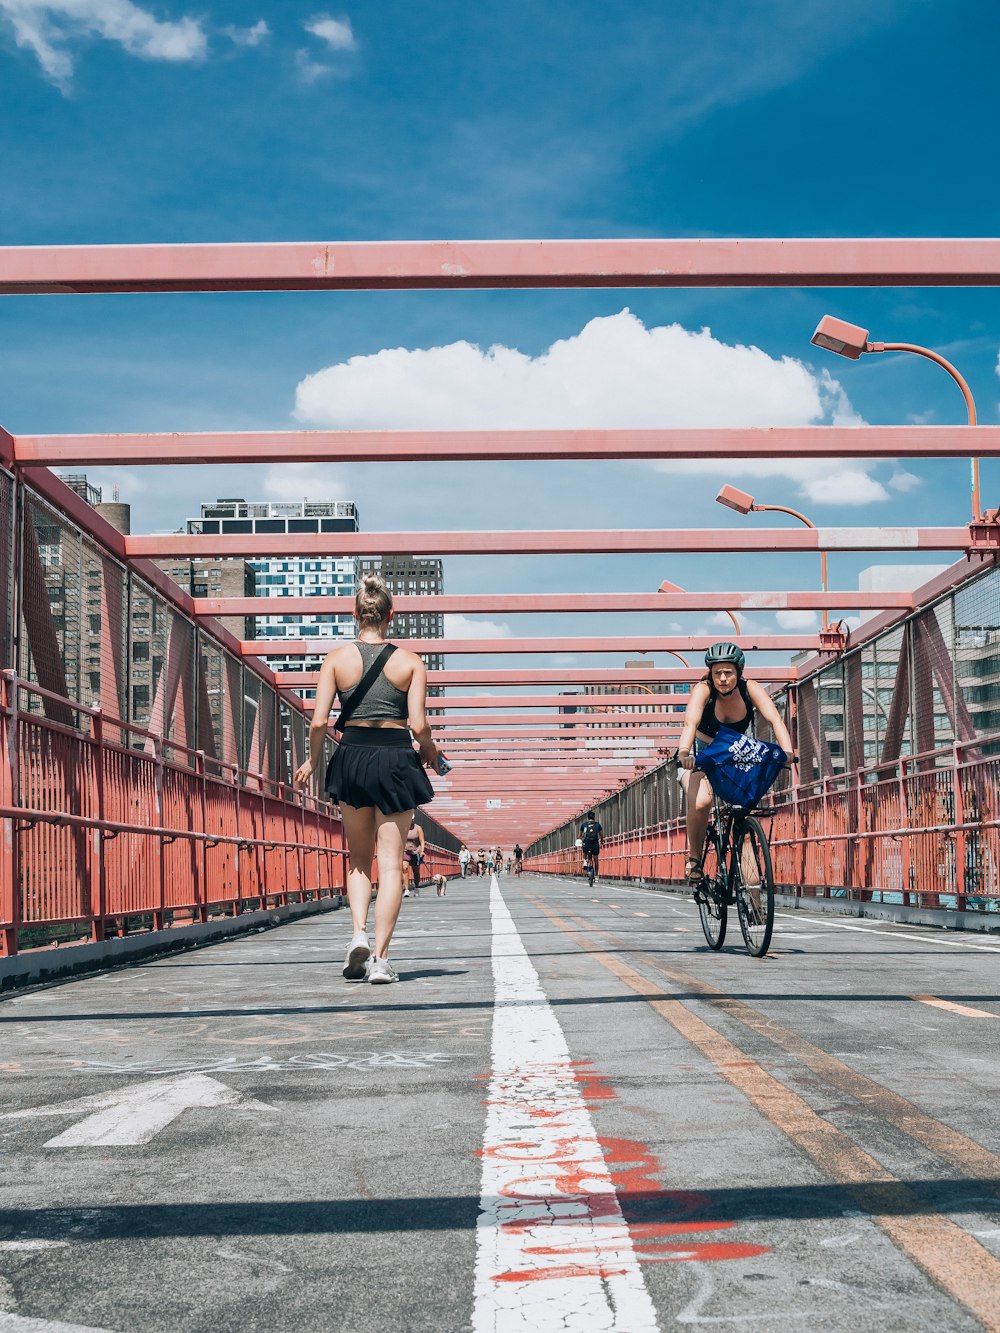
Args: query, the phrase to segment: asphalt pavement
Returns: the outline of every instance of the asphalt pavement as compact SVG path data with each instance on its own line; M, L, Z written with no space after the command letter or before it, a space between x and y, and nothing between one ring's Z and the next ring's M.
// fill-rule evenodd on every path
M16 994L0 1003L0 1331L146 1333L312 1330L639 1333L700 1325L768 1330L1000 1330L1000 939L780 910L770 957L753 961L732 936L721 954L706 949L694 904L682 895L529 875L452 882L446 896L405 900L392 954L401 983L380 988L341 979L348 913L318 916L155 961Z

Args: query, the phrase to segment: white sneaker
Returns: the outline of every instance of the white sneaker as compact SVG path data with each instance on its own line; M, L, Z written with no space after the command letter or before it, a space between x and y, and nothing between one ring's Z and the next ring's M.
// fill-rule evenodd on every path
M399 981L399 976L388 960L374 956L369 961L367 979L370 984L388 984Z
M371 955L371 951L367 934L363 931L359 931L353 937L345 961L343 969L343 977L348 980L360 981L366 978L366 967Z

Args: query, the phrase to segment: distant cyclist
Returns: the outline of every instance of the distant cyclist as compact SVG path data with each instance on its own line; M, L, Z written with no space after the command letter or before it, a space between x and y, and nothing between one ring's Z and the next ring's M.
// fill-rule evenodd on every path
M514 868L514 874L518 875L522 874L523 868L523 850L519 843L515 843L513 850Z
M602 831L602 825L596 820L596 812L592 809L587 812L586 817L579 829L579 835L582 847L584 863L590 862L592 869L592 876L595 881L599 874L599 855L601 847ZM590 879L590 871L584 870Z
M683 770L681 781L687 796L686 824L689 851L686 866L686 880L695 886L700 882L705 836L712 809L712 789L704 773L695 769L694 746L696 738L706 744L713 740L721 724L743 734L753 730L755 710L772 729L777 743L785 752L790 763L794 757L789 734L771 698L757 682L744 679L745 654L732 642L718 642L707 649L704 660L709 673L694 686L686 711L684 726L679 743L678 758Z

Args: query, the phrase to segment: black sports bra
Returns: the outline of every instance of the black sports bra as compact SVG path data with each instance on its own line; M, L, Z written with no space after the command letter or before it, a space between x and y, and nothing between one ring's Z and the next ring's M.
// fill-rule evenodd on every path
M721 724L744 734L753 726L754 709L745 681L740 677L737 682L737 688L747 710L746 716L740 721L720 723L715 712L715 704L718 697L718 692L709 681L710 696L705 705L702 716L697 728L697 731L714 739Z

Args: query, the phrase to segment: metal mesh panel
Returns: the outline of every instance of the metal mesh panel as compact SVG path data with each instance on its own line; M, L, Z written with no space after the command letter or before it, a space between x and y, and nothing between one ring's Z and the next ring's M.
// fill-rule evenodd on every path
M820 748L823 764L823 777L835 776L844 773L846 764L845 709L844 676L842 663L838 662L820 672L817 688L817 708Z
M896 629L875 640L871 659L864 664L870 669L870 674L863 668L862 692L866 716L870 709L878 740L877 762L891 762L912 752L910 725L910 686L908 636L902 629Z
M959 706L967 710L969 727L977 738L1000 733L1000 569L994 568L989 574L957 592L954 599L954 630L953 653L956 693ZM992 753L1000 747L995 745L986 752Z
M916 754L924 754L952 744L959 733L967 740L971 735L971 723L964 702L955 692L953 599L946 600L924 611L913 621L911 630L913 674L914 740Z
M26 679L58 694L80 701L81 553L80 535L53 510L31 496L25 504L22 537L21 633L18 672ZM40 708L37 700L32 700L33 707Z
M14 636L13 611L15 517L15 485L13 477L0 468L0 669L8 669L14 666L13 654Z
M261 681L259 712L259 721L261 761L260 768L262 773L273 781L280 780L280 764L276 742L276 728L277 700L274 690ZM253 674L247 670L246 675Z
M199 631L197 642L198 662L198 747L211 760L218 760L222 757L223 743L222 737L223 729L222 715L224 687L224 659L221 647L202 631Z
M85 606L84 610L83 645L84 664L93 701L99 701L106 718L125 720L127 716L128 600L128 580L125 568L85 540L82 551ZM108 740L120 741L124 733L105 722L105 735Z
M243 749L241 755L241 767L255 773L262 771L262 726L261 699L262 683L259 677L244 668L242 684L243 716Z
M130 617L131 665L130 676L131 720L161 736L172 760L187 763L184 748L195 749L197 743L194 675L195 669L195 631L194 626L147 586L134 577L131 581Z

